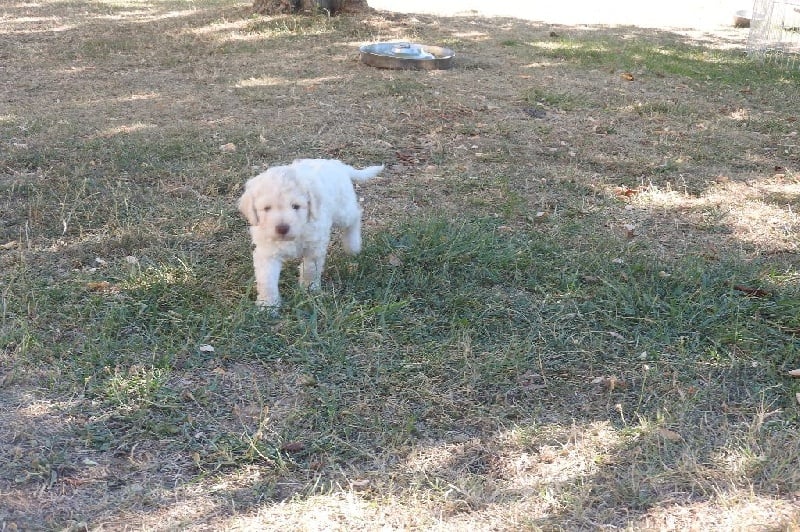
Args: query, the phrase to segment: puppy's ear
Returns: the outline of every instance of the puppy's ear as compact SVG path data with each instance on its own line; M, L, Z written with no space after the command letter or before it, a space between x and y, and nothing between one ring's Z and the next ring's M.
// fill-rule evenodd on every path
M246 186L245 191L239 200L238 205L239 210L251 226L256 226L259 222L258 215L254 207L252 190L251 192Z
M316 220L318 215L318 208L316 199L310 194L307 195L308 201L307 205L308 219L312 221Z
M315 221L319 215L319 211L320 199L312 186L307 181L300 178L296 178L300 193L306 198L307 215L309 221Z

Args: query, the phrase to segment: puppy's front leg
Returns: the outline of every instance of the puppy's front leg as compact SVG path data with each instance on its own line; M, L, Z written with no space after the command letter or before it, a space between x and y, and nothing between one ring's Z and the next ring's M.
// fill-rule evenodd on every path
M281 300L279 292L279 279L282 265L282 261L261 252L256 248L253 252L254 270L256 279L257 293L256 304L261 308L272 308L274 312L280 306Z
M330 228L325 233L326 237L310 242L303 250L301 263L299 266L299 283L301 287L314 291L321 289L321 277L325 262L328 247L330 239Z
M321 255L304 256L299 268L299 282L302 287L314 291L321 289L321 276L325 260L325 253Z

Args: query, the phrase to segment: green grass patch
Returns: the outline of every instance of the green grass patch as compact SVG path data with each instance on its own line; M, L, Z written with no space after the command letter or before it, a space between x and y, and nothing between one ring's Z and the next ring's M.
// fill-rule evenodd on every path
M523 100L528 104L532 105L537 104L541 104L564 111L574 111L582 107L582 103L575 95L562 92L552 92L548 90L540 88L533 88L526 90L523 94Z
M658 75L677 76L696 80L746 84L778 83L798 78L795 71L766 64L754 68L754 63L738 50L732 51L714 50L703 46L676 42L664 43L634 39L609 39L604 36L590 36L583 38L563 38L529 42L530 52L525 52L533 57L553 59L578 64L584 67L633 71L647 71ZM758 76L753 75L757 70Z
M165 528L331 528L366 529L378 522L409 529L493 527L560 529L712 528L717 523L796 525L798 382L787 374L800 366L800 267L793 239L797 207L793 136L797 74L770 66L757 70L740 51L719 50L667 31L598 28L552 33L529 21L394 15L253 17L247 2L45 2L9 5L2 21L15 36L8 72L7 109L0 118L0 436L0 488L9 503L0 516L2 529ZM382 178L357 186L364 199L364 250L350 257L334 242L318 294L298 288L296 264L287 263L279 286L286 303L276 316L255 309L250 241L235 203L245 180L261 168L297 157L337 157L357 166L386 162ZM454 45L456 68L435 73L375 70L356 61L356 43L381 38Z

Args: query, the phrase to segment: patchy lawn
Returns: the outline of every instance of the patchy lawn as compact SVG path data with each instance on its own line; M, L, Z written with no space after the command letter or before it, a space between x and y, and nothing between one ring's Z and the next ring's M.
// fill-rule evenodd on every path
M797 437L799 382L788 375L800 366L800 146L800 72L748 61L740 38L621 27L568 27L508 18L409 16L380 12L343 18L251 16L248 3L218 0L6 2L0 12L0 453L0 528L7 530L423 529L428 530L611 529L788 530L800 527L800 441ZM235 205L245 180L264 167L299 157L335 157L358 166L387 163L384 177L358 187L364 206L365 250L350 258L333 246L320 295L302 293L289 269L281 284L288 303L277 318L255 311L249 239ZM359 63L358 44L395 38L448 46L458 53L452 71L378 71Z

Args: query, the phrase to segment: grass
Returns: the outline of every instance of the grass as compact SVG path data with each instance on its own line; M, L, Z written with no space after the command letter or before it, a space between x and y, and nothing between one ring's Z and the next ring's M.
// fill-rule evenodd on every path
M116 3L85 1L14 5L0 24L0 48L31 59L8 67L10 95L0 116L0 458L0 523L8 529L454 529L713 529L792 529L800 527L797 428L799 383L787 374L800 366L795 122L796 74L768 65L752 65L738 48L716 48L679 34L626 28L550 29L536 23L462 18L396 17L381 13L349 17L253 17L246 4L220 1ZM292 267L281 281L286 304L277 318L255 311L247 231L234 206L243 182L261 167L302 156L338 157L357 165L387 162L385 178L359 188L365 211L365 250L353 258L333 245L320 294L299 291ZM427 73L373 70L358 63L355 42L386 38L458 44L459 62L452 71Z
M691 43L660 42L656 39L641 40L636 38L640 30L633 28L630 34L610 38L600 35L595 38L568 35L527 42L527 48L514 48L536 57L541 57L577 63L583 66L601 67L632 71L646 71L659 76L679 76L686 79L723 81L734 82L743 80L748 82L753 76L748 59L742 51L716 50L703 43ZM790 72L773 69L765 73L773 83L794 75Z

